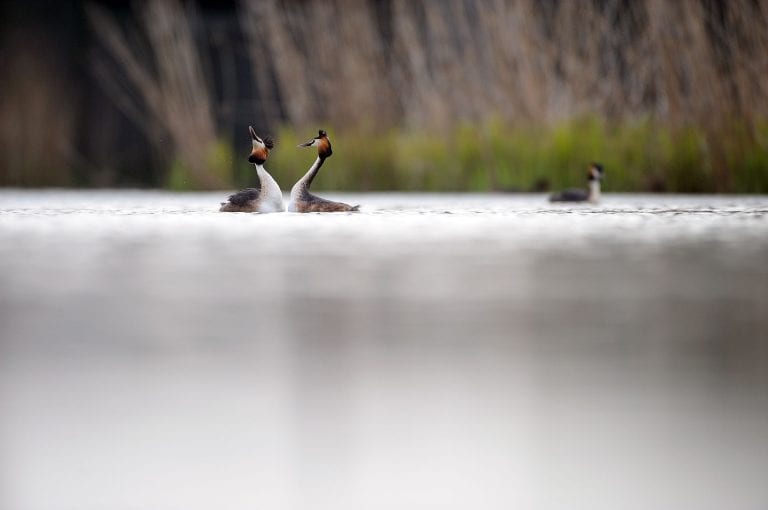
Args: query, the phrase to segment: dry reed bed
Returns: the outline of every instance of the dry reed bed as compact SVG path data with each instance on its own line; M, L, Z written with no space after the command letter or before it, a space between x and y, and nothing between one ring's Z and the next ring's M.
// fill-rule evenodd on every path
M679 0L443 0L371 2L355 0L241 0L238 5L255 87L254 123L296 138L310 134L321 122L353 156L338 159L339 187L357 187L524 188L570 182L586 157L611 161L613 172L632 172L614 182L618 188L717 191L766 191L768 95L768 0ZM167 182L173 187L209 188L231 185L233 177L231 145L221 133L232 131L216 116L217 104L206 59L205 20L192 4L173 0L149 0L137 5L135 22L124 28L112 14L93 6L89 8L90 24L99 42L91 66L114 104L139 126L167 169ZM25 124L24 133L4 126L0 143L8 151L41 127L44 114ZM8 183L26 167L38 164L32 157L5 166L0 175ZM0 118L17 115L15 102L0 101ZM74 144L72 121L59 132L65 146ZM33 100L44 106L50 87ZM283 162L296 166L304 163L286 155ZM395 172L391 179L375 177L389 171ZM429 164L428 157L450 165ZM601 127L584 130L584 123ZM434 169L438 174L419 178Z

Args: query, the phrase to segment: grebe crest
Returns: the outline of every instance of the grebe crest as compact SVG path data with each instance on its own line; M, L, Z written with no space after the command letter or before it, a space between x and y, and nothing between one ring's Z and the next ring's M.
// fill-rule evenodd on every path
M317 136L302 144L299 144L298 147L318 147L318 157L325 159L329 157L333 154L331 145L326 131L321 129L320 129Z
M263 138L259 137L251 126L249 126L249 130L252 140L252 151L248 158L248 162L258 165L263 165L266 161L268 159L269 153L274 147L274 141L270 136L266 136Z
M588 181L602 181L604 174L604 168L602 164L596 162L592 162L589 167L588 176Z
M250 125L249 130L252 142L252 150L247 160L255 165L260 182L260 188L248 188L229 196L228 201L221 204L220 212L259 212L263 213L276 212L281 212L285 210L282 193L278 184L274 179L264 168L264 164L268 158L271 151L274 147L274 141L270 136L259 137Z
M360 206L351 206L344 203L327 200L313 195L309 190L310 186L326 159L333 155L331 144L326 131L320 129L317 136L304 143L298 145L298 147L317 147L318 157L307 172L293 187L291 191L291 201L287 210L293 212L345 212L358 211Z

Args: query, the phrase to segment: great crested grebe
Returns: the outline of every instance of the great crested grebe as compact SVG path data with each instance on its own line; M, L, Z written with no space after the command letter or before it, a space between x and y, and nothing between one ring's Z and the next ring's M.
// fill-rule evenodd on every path
M313 180L326 159L332 155L331 145L326 132L323 130L319 130L318 136L304 143L299 145L299 147L317 147L318 151L318 157L307 172L293 187L291 191L291 200L288 207L288 211L304 213L309 212L336 212L359 211L359 206L351 206L347 204L339 202L335 202L320 198L310 193L309 188Z
M260 182L260 188L248 188L240 191L230 196L227 202L221 203L220 212L258 212L262 213L281 212L285 211L282 192L278 184L272 176L264 169L264 165L274 144L273 140L269 137L260 138L250 125L249 130L252 140L252 151L248 158L249 162L255 165Z
M569 189L550 195L550 202L587 202L596 203L600 200L601 194L601 185L600 183L604 176L604 170L601 164L594 162L590 164L588 174L589 190L579 189Z

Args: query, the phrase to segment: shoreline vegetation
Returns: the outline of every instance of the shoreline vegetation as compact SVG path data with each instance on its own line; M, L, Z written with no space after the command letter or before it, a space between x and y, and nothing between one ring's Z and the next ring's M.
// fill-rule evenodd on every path
M257 183L254 169L246 163L248 125L276 138L277 146L267 165L286 190L309 168L312 157L294 146L320 128L328 130L336 150L316 189L423 191L540 191L585 185L586 166L593 160L605 164L607 192L768 193L768 45L768 0L453 0L414 2L405 0L240 0L215 9L201 1L145 0L121 9L104 2L73 2L70 15L79 21L79 38L54 39L56 23L32 37L11 22L0 41L0 69L4 77L0 107L0 186L154 187L175 190L232 189ZM29 19L46 20L30 10Z
M468 122L440 133L416 132L393 128L385 132L367 131L340 132L328 128L335 149L334 154L315 185L318 190L353 191L494 192L542 192L569 187L586 187L587 164L596 160L606 167L604 191L629 192L768 194L768 121L759 125L752 136L740 120L732 122L729 131L712 144L706 132L698 127L669 128L660 126L651 119L613 123L594 117L561 122L553 126L511 126L500 120L489 121L479 126ZM15 187L145 187L181 191L231 189L259 185L252 165L247 163L248 139L232 143L220 138L204 158L205 168L215 175L215 184L195 182L182 159L172 161L165 180L157 183L132 183L102 186L70 180L31 185L15 182L0 184ZM313 161L312 154L295 147L313 131L308 128L301 131L285 126L276 130L276 148L272 151L267 167L286 191L304 174ZM716 160L722 162L726 169L719 171L713 165Z
M599 160L606 168L605 190L625 192L728 193L768 193L768 122L755 130L760 140L747 136L747 129L734 121L730 138L713 147L703 130L695 128L664 128L649 120L610 124L595 117L561 122L552 127L510 126L496 119L479 126L467 123L441 134L393 130L383 133L337 133L328 129L335 148L334 155L318 180L316 188L346 191L546 191L568 187L585 187L588 163ZM267 165L281 183L288 187L304 173L311 163L311 157L294 147L306 136L290 128L281 128L276 135L277 145ZM254 183L252 168L238 169L236 185ZM727 172L719 173L712 163L717 160L725 161Z

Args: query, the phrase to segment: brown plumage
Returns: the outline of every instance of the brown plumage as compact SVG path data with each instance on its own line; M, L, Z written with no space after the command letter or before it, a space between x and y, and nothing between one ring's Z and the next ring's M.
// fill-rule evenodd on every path
M332 151L331 147L330 142L325 131L320 130L320 134L321 133L318 144L318 154L325 158L332 156Z

